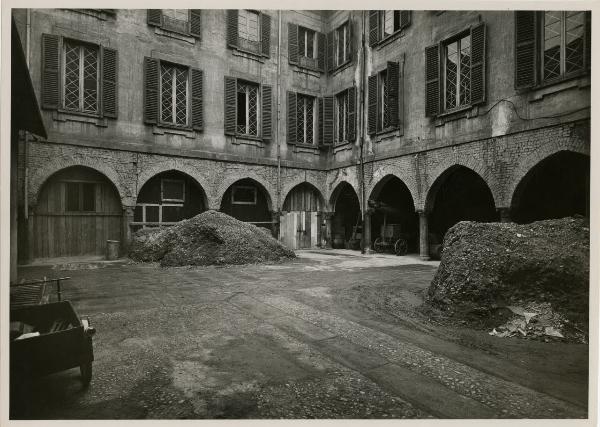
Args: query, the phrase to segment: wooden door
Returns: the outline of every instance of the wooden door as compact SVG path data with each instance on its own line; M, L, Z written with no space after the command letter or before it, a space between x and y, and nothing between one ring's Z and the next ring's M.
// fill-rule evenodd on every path
M280 239L284 245L291 249L306 249L318 246L319 231L318 233L318 217L317 212L309 212L302 211L298 212L286 212L281 219L280 230Z

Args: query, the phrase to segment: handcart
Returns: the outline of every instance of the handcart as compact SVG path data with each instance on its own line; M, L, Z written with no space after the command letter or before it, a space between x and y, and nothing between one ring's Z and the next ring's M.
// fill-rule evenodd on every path
M401 232L401 224L387 224L387 212L384 211L384 220L380 230L380 236L375 241L373 245L375 251L382 253L386 252L390 253L394 253L397 255L405 255L408 250L408 241L410 234Z

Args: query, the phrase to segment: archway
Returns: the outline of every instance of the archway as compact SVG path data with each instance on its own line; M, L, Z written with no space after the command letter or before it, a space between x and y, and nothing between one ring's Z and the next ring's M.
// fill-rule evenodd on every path
M377 244L373 246L375 250L394 252L396 242L401 239L404 243L400 246L404 248L398 253L418 252L419 236L418 216L415 210L414 202L410 191L404 182L395 176L389 175L380 180L373 190L369 199L369 206L372 210L371 217L371 239Z
M353 187L346 182L341 182L334 191L332 195L332 205L334 210L334 214L332 220L332 246L335 248L343 248L360 249L360 244L362 220L359 199ZM357 227L357 233L353 232Z
M241 221L248 222L260 227L267 228L273 232L273 223L270 208L270 197L266 189L258 182L250 178L244 178L233 183L225 192L221 201L220 211L225 213Z
M293 187L287 195L282 208L282 215L280 229L280 238L285 245L292 249L298 249L314 247L321 244L323 232L323 221L321 213L324 205L324 201L322 196L318 189L308 182L304 182Z
M115 185L103 174L89 167L73 166L61 170L52 175L42 186L38 195L33 217L33 233L30 250L33 258L47 258L98 255L105 255L107 240L122 241L122 226L123 214L121 202Z
M546 158L533 167L520 181L512 197L511 210L511 219L518 223L527 223L539 220L559 218L576 214L584 215L589 217L590 203L590 158L583 154L567 151L561 151Z
M190 218L206 210L206 197L203 189L192 177L182 172L174 170L169 170L158 174L146 181L138 193L134 216L133 231L144 228L172 225L184 219Z
M475 171L463 166L457 165L451 167L439 176L430 189L426 201L426 210L429 220L429 235L430 244L441 243L448 229L460 221L469 221L490 222L499 220L499 216L496 210L493 196L486 182Z

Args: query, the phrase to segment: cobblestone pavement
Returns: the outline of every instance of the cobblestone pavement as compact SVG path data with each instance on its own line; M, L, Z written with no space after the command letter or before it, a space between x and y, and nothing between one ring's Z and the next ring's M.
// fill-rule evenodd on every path
M76 368L41 379L24 402L11 400L11 418L87 418L91 419L134 418L585 418L587 414L587 346L578 344L544 343L490 337L483 331L453 329L430 322L415 312L438 264L421 262L415 257L362 256L351 251L306 251L296 260L283 264L223 267L163 269L153 265L121 263L77 263L21 268L21 278L71 276L62 291L80 314L89 315L98 332L94 339L95 358L93 378L89 388L82 389ZM362 294L395 286L402 288L399 315L391 317L349 302L349 296L360 285Z

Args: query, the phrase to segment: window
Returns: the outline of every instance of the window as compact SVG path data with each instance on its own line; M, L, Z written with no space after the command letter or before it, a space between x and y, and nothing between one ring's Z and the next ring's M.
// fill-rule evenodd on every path
M260 43L259 18L259 13L257 12L246 10L239 10L238 17L238 44L242 49L254 52L260 52L261 48Z
M65 211L70 212L95 212L96 183L77 182L65 182Z
M163 178L161 181L161 201L180 202L184 203L185 199L185 181L181 180L171 179L167 179Z
M201 36L201 11L198 9L147 9L147 24L167 31L159 32L159 34L180 38L171 33L177 33L186 36L190 36L198 38Z
M369 42L370 46L374 46L384 40L390 39L392 35L400 33L405 28L409 26L411 22L411 11L407 10L375 10L369 12Z
M183 126L187 126L188 122L188 72L187 68L165 62L161 62L161 67L160 90L161 98L160 102L161 110L160 115L162 123L172 125Z
M259 120L259 85L239 80L237 82L237 133L243 135L258 136Z
M232 188L232 204L256 205L257 201L257 191L256 187L248 186L234 185Z
M584 70L584 47L585 11L548 11L543 13L542 33L543 31L542 74L543 80L550 80L565 75L578 72Z
M314 119L315 115L315 106L316 98L311 96L297 94L297 100L296 98L297 105L296 112L297 116L296 129L297 136L296 141L300 143L313 144L315 143L316 124Z
M299 26L298 31L299 40L298 38L299 50L299 54L304 57L312 59L317 57L317 40L315 31L305 28Z
M348 140L348 91L344 91L336 95L336 129L337 131L336 136L336 142L342 142Z
M134 216L135 222L141 222L142 228L153 227L164 225L171 225L182 220L183 218L183 204L179 203L164 203L160 204L154 203L138 203L135 207Z
M293 23L288 23L288 59L290 63L311 70L325 71L326 57L325 59L326 39L325 34L314 31L314 30L299 26ZM333 38L333 33L330 34ZM333 43L331 47L333 50Z
M99 62L98 47L93 45L84 44L69 40L65 40L64 45L64 60L63 91L63 107L67 110L89 113L98 113L99 99Z
M270 57L271 20L269 15L253 10L243 10L227 9L227 18L226 39L228 47L258 56ZM250 57L250 59L260 60L260 58Z
M445 44L443 48L444 86L444 107L447 110L462 106L469 105L471 101L470 97L471 79L471 36L469 34L460 38Z
M368 88L369 92L368 119L369 134L373 134L398 128L400 121L400 74L398 62L387 62L387 68L369 77Z
M381 21L383 24L381 27L381 37L382 39L393 34L401 29L400 18L400 10L385 10L381 12Z
M349 28L348 21L335 30L335 50L336 66L339 66L350 60L350 36L348 28Z

